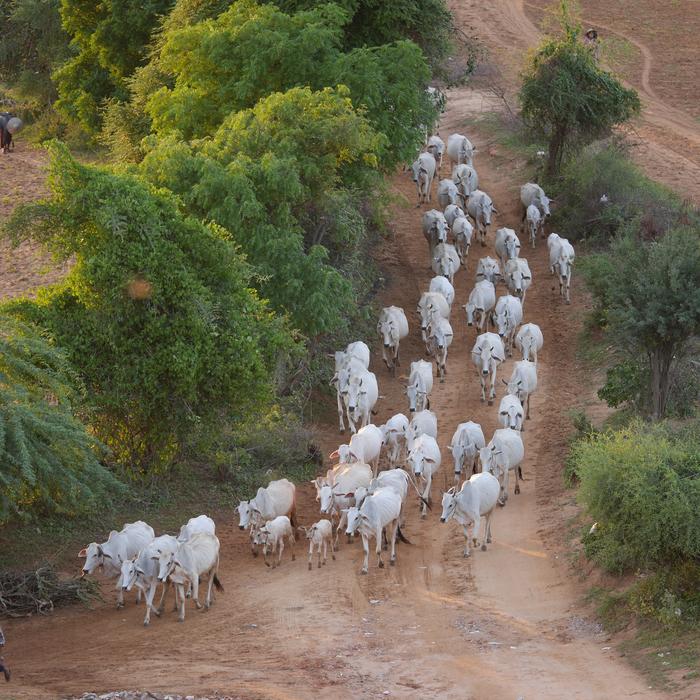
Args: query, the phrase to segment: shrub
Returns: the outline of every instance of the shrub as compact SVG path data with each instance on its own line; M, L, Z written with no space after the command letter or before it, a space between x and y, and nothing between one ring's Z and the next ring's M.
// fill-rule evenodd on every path
M662 426L652 428L637 422L630 427L614 433L594 435L575 444L570 458L580 482L579 497L593 519L598 522L597 530L583 539L587 554L608 570L618 573L635 568L655 568L676 562L696 559L700 554L700 440L694 435L674 435Z
M254 408L259 411L272 399L276 366L293 347L287 328L250 289L250 271L230 239L230 233L214 225L207 226L179 214L172 196L154 190L135 178L77 164L62 146L53 145L50 172L53 199L19 208L6 228L15 241L31 238L42 243L60 257L74 256L75 263L67 278L60 284L39 291L37 301L23 300L8 303L13 313L45 326L67 352L73 365L79 369L89 394L90 424L122 465L138 470L168 466L186 441L203 428L210 429L221 421L240 421Z
M86 432L85 428L73 415L73 401L78 398L76 388L77 380L64 353L55 348L34 328L2 312L0 318L0 524L15 516L25 516L33 511L48 513L73 513L85 511L118 487L118 483L100 463L104 447Z

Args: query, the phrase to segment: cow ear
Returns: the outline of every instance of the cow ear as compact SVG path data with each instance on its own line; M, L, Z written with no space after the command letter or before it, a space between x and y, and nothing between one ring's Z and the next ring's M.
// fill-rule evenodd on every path
M339 450L336 450L329 454L329 459L333 459L339 456Z
M86 558L87 556L87 548L84 548L80 550L77 556L79 557L77 558Z
M448 489L447 493L453 495L456 493L456 488L454 487L450 487L452 488Z

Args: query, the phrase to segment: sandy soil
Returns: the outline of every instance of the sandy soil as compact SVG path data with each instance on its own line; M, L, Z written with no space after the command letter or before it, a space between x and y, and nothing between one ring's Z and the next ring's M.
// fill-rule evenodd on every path
M588 401L591 393L575 357L576 337L585 308L580 283L575 277L571 307L561 305L547 270L545 246L539 240L537 250L525 250L535 277L524 314L543 328L546 346L540 357L540 386L524 437L526 448L524 492L495 514L491 549L463 560L461 533L438 521L439 498L451 466L448 452L433 489L434 511L422 522L412 500L405 532L413 544L400 546L397 567L378 570L372 560L369 576L359 576L361 547L342 543L336 562L308 573L304 553L273 572L249 555L245 536L233 526L233 517L218 523L222 547L221 578L226 590L207 614L191 610L181 626L171 612L142 628L143 609L130 603L123 611L113 609L113 593L105 587L108 602L94 610L68 609L48 618L13 621L5 625L13 671L12 698L51 698L91 690L138 688L203 694L219 692L246 698L453 698L463 700L661 698L617 656L580 599L586 587L563 558L568 518L575 512L571 494L563 489L561 475L569 426L565 412ZM447 381L435 388L431 401L439 419L441 445L447 444L457 423L470 419L481 422L488 436L496 426L496 408L480 404L477 377L468 358L475 334L467 328L460 309L472 285L477 258L491 251L492 232L488 249L473 248L467 270L458 272L454 314L455 340L449 356ZM654 97L654 56L651 52L644 99L647 110L638 132L646 144L647 166L656 177L698 198L698 131L688 115ZM398 175L393 186L401 201L394 207L394 237L378 252L388 280L382 300L412 310L431 277L412 184L406 175ZM517 191L524 178L520 165L471 126L474 113L491 107L484 95L465 89L453 92L441 132L465 129L481 150L476 163L483 185L501 211L493 227L517 226ZM499 62L505 80L513 85L525 51L539 37L521 2L465 0L454 5L458 20L474 26ZM374 354L373 363L383 397L376 423L406 408L399 379L390 378ZM36 263L31 257L0 270L0 295L15 294L35 279ZM318 426L319 440L327 452L339 444L334 405L329 403L327 423ZM299 495L301 523L310 523L319 517L311 489L303 485ZM404 367L423 355L416 327L403 348ZM513 361L508 361L499 376L508 376Z

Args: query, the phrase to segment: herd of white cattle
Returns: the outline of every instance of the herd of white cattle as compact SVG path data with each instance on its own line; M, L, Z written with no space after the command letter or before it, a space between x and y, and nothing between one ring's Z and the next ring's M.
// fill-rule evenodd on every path
M467 137L453 133L446 144L436 135L430 137L412 167L420 205L432 201L433 183L447 151L453 178L440 180L437 187L438 208L425 211L422 222L434 277L417 302L416 315L428 360L412 361L404 384L410 418L400 412L379 427L370 421L380 394L376 375L370 371L370 348L360 340L335 353L335 371L331 381L336 390L340 433L344 433L346 419L353 436L328 456L338 463L313 481L322 519L307 528L296 524L296 487L286 479L273 481L238 506L239 528L249 531L252 554L262 548L266 565L277 568L287 545L294 561L295 532L302 532L308 543L308 569L316 553L319 569L326 562L329 549L334 560L340 533L361 536L364 554L361 573L367 574L371 538L375 538L378 566L383 568L382 545L390 548L390 564L395 564L397 538L406 541L401 531L409 492L418 495L422 518L428 513L433 478L442 464L437 418L429 407L435 372L442 383L447 373L447 352L454 338L450 318L455 296L453 277L466 266L475 229L483 247L495 208L489 194L478 189L479 179L473 164L475 149ZM537 358L545 339L535 323L523 323L526 293L533 281L527 260L520 257L521 243L514 229L500 228L495 234L495 257L481 257L476 266L475 283L464 306L467 324L478 331L471 353L481 384L481 401L493 405L499 365L516 350L523 358L515 363L497 412L500 426L487 444L480 423L469 421L458 424L449 446L454 466L454 486L443 494L441 522L453 520L462 526L465 539L464 557L470 556L470 543L478 547L482 516L485 520L481 550L491 541L491 520L497 504L507 505L510 472L515 476L515 494L520 492L521 465L525 452L521 435L530 416L530 398L537 388ZM123 592L135 588L146 596L145 626L150 623L150 614L161 615L167 589L172 586L180 621L184 620L186 598L193 598L198 609L200 579L207 577L206 607L211 606L213 585L222 590L218 577L219 543L212 518L202 514L183 525L178 536L156 534L145 522L127 523L120 532L112 531L106 542L89 544L78 556L86 558L83 575L99 570L117 580L118 606L123 605ZM393 379L400 361L400 344L411 332L405 311L398 306L382 308L376 327L384 361ZM522 217L521 233L526 230L533 250L550 213L550 201L540 186L529 182L521 188ZM551 273L558 276L561 295L568 304L574 249L568 241L552 232L547 239ZM158 584L163 586L158 607L153 606ZM505 283L506 293L496 298L497 284ZM380 458L387 468L380 472Z

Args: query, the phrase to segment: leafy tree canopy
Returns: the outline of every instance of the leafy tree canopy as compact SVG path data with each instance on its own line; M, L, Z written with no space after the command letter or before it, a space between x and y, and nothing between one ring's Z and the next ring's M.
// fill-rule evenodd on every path
M0 523L15 515L27 514L31 510L71 513L93 505L96 498L117 487L118 483L100 463L104 448L87 433L84 427L72 414L72 403L76 396L76 379L65 355L54 347L34 328L5 313L0 313Z
M212 138L185 144L176 135L151 139L152 147L139 169L147 179L178 194L187 210L228 228L256 270L260 293L278 310L288 312L295 326L311 336L337 328L343 321L343 313L354 303L350 283L328 263L326 247L306 240L302 221L307 213L308 202L315 201L322 209L338 186L368 189L373 182L381 140L352 106L346 90L314 92L307 88L297 88L262 99L254 108L229 115Z
M31 238L44 244L60 257L74 256L75 263L65 282L40 291L37 301L24 300L8 304L14 314L42 323L66 350L73 365L79 369L90 397L91 425L122 464L140 468L165 465L199 429L214 429L220 420L236 420L269 401L273 392L273 375L282 353L291 351L292 341L283 321L275 317L249 288L251 272L231 242L229 233L214 224L206 226L179 213L171 195L153 190L136 178L76 164L63 147L53 145L50 176L53 198L17 209L7 228L15 241Z

